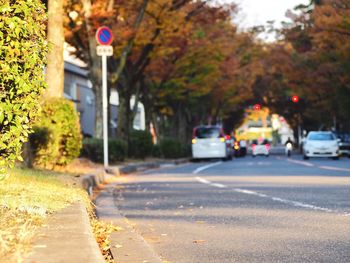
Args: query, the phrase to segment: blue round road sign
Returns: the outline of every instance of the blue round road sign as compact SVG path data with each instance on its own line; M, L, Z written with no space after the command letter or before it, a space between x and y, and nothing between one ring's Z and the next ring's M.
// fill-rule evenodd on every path
M104 26L98 28L96 34L96 41L101 45L109 45L111 44L113 40L113 36L111 31L108 27Z

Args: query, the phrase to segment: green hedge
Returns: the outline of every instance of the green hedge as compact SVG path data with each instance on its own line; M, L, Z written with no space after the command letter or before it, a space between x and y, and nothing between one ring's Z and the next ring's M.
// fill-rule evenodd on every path
M191 155L191 149L189 145L182 144L179 140L169 138L162 140L159 145L153 145L151 134L146 131L133 131L131 134L129 152L127 155L127 143L118 139L109 139L109 162L114 163L119 161L123 161L126 157L142 159L149 156L163 158L173 159L187 157ZM89 159L95 162L103 163L103 139L87 138L83 140L83 148L81 154L81 156Z
M160 143L159 147L162 154L162 157L170 159L181 158L190 156L191 150L189 145L182 144L179 140L171 138L164 138Z
M160 145L153 145L152 148L152 157L162 158L160 157L162 157L162 153Z
M81 152L81 156L89 159L95 162L103 163L104 159L103 144L103 139L87 138L83 140L83 147ZM114 163L119 161L123 161L126 157L126 152L127 146L125 142L117 139L109 139L108 141L109 157L109 161L110 163Z
M33 0L29 1L25 0L0 0L0 106L0 178L4 171L6 166L13 166L16 159L22 160L21 153L22 144L26 141L31 130L30 123L38 115L40 95L45 87L43 70L46 61L47 47L45 32L46 17L45 8L41 0Z
M79 156L82 145L82 137L80 127L79 116L72 102L66 99L60 98L50 98L45 101L42 106L42 111L39 118L34 127L34 133L30 135L30 142L34 157L34 164L41 167L50 168L57 166L62 166L66 165Z
M152 135L147 131L139 131L135 130L131 132L130 140L128 152L128 156L134 158L139 158L143 159L149 156L151 156L152 152L153 143L152 139Z

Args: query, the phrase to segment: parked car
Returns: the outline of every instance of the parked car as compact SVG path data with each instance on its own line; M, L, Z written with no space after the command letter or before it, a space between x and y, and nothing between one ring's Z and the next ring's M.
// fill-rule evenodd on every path
M335 133L336 136L338 140L339 147L339 151L340 155L347 155L350 159L350 133Z
M253 140L251 147L252 149L252 157L256 157L258 155L263 155L267 157L269 156L270 150L270 146L271 148L269 141L266 139L261 139L263 138L257 140Z
M303 155L304 159L308 159L311 157L331 157L334 159L339 159L339 147L338 142L336 136L332 132L316 131L311 131L308 135L304 141L303 146Z
M232 141L231 137L223 132L223 129L217 126L199 126L194 128L193 132L192 145L192 157L195 161L196 159L213 158L221 158L225 160L232 159L233 153Z

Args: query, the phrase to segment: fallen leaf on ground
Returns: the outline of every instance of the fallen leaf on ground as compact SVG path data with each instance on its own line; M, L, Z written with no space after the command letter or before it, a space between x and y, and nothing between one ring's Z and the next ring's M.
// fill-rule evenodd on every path
M117 248L122 248L123 246L118 244L113 247Z
M198 244L204 243L207 241L205 240L194 240L193 243Z
M145 238L144 236L145 240L150 242L151 243L159 243L161 242L161 238L158 236L145 236Z

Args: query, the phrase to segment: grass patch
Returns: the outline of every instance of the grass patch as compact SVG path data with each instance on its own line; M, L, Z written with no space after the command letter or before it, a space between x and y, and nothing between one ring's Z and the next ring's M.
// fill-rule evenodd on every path
M66 182L72 182L70 176L60 174L55 172L18 168L10 170L10 176L7 180L0 181L0 258L5 259L9 262L20 262L23 255L29 251L31 242L35 234L36 229L44 224L46 217L54 212L62 209L75 202L80 200L85 202L87 207L90 207L90 202L86 193L82 189L72 186L73 183L63 183Z

